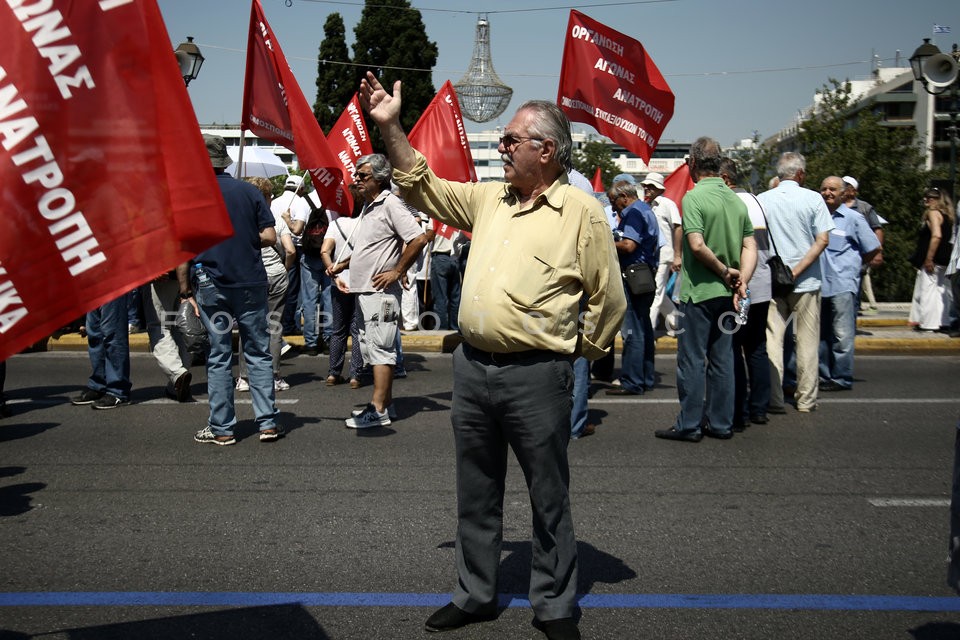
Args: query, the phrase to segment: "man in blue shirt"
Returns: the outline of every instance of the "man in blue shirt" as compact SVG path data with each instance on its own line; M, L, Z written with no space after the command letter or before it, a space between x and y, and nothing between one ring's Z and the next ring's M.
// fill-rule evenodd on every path
M880 250L880 242L862 215L844 204L845 185L840 177L828 176L821 184L820 192L836 227L830 231L827 249L819 256L822 276L821 295L821 320L819 363L820 391L843 391L852 389L854 349L861 266L874 258Z
M797 152L784 152L777 163L778 186L757 196L765 212L771 243L785 264L792 269L795 280L795 291L784 297L774 299L768 318L767 338L772 380L769 413L785 413L783 388L784 372L784 346L788 320L792 321L796 340L797 380L795 399L797 412L806 413L816 410L821 276L819 257L827 245L829 232L834 226L823 200L817 192L803 187L806 163L805 158Z
M197 255L192 276L196 288L194 305L209 335L210 347L207 359L207 371L210 412L207 426L195 434L194 441L219 445L235 444L233 429L237 422L234 404L234 388L232 372L232 329L235 320L239 331L249 374L249 385L260 441L273 441L283 434L276 422L275 394L272 359L269 350L269 334L267 324L267 301L268 283L260 249L276 244L275 220L259 189L247 182L236 180L223 171L231 162L222 137L203 134L207 149L234 231L234 236ZM194 301L194 292L181 290L181 298Z
M654 332L650 317L650 310L655 294L655 288L647 293L633 294L624 279L627 308L621 331L623 343L620 386L606 390L607 395L639 395L655 386L654 355ZM658 224L650 206L639 198L634 184L625 181L614 183L608 195L614 210L619 213L620 221L614 233L615 244L622 272L633 264L642 263L648 266L654 278L659 260L660 237Z

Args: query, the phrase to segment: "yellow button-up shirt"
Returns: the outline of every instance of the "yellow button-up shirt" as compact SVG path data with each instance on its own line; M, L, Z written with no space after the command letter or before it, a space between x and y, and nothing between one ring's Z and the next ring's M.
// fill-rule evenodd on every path
M498 353L540 349L566 354L581 354L593 360L602 356L619 329L627 305L610 227L600 204L594 197L569 184L565 173L534 200L521 207L516 191L503 182L464 183L441 180L429 168L420 152L411 172L394 171L394 179L408 203L449 225L472 233L472 241L461 293L459 327L467 343L481 350Z

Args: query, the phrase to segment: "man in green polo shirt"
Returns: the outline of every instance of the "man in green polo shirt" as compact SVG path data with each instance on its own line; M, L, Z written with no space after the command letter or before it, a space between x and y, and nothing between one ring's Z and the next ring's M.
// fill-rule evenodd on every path
M721 154L720 145L711 138L701 137L690 147L689 158L691 175L696 185L683 199L680 317L678 343L678 389L681 411L673 427L655 431L655 437L699 443L704 434L724 440L732 437L734 385L732 332L737 329L734 319L740 299L746 296L747 285L756 265L756 245L753 238L753 229L745 204L719 177Z

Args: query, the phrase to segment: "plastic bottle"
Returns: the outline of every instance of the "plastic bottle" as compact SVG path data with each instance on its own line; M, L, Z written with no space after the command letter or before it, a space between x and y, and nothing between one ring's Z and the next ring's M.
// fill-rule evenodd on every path
M751 304L750 297L750 290L747 288L745 297L741 298L739 302L738 315L736 319L736 323L741 326L747 324L750 305Z

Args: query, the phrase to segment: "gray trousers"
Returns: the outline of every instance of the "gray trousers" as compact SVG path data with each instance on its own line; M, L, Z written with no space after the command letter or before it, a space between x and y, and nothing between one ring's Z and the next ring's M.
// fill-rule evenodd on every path
M288 278L286 272L280 274L268 275L267 322L269 334L269 349L272 360L273 371L276 378L279 374L282 343L282 319L288 286ZM241 344L239 348L239 376L248 379L248 369Z
M152 352L161 370L168 379L168 388L172 389L172 384L189 368L183 363L192 364L192 358L187 351L180 333L174 324L180 304L179 295L179 285L176 280L158 279L141 287L141 292L148 336Z
M497 605L497 582L501 556L503 506L508 447L512 449L526 478L533 516L532 559L529 599L538 620L550 620L572 616L576 608L577 552L568 492L569 474L567 447L569 441L573 374L571 358L546 352L499 367L464 343L454 352L452 418L456 448L458 516L456 555L458 582L452 602L467 612L487 611Z

